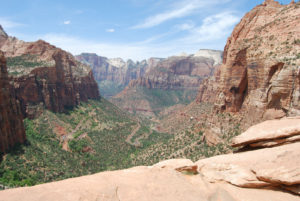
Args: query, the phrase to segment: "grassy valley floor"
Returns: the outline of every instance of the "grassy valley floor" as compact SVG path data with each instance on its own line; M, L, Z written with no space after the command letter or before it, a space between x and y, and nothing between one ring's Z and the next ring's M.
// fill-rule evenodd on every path
M194 160L230 151L225 144L212 147L208 146L202 137L202 132L195 132L192 130L188 130L175 135L171 134L160 133L153 129L150 121L145 122L137 119L124 112L103 98L100 100L91 100L86 103L82 103L76 108L65 113L55 113L45 110L44 113L34 120L25 119L27 139L26 144L17 146L9 153L3 156L0 165L0 185L11 187L23 186L27 186L95 173L101 171L122 169L140 165L151 165L165 159L174 158L189 158Z

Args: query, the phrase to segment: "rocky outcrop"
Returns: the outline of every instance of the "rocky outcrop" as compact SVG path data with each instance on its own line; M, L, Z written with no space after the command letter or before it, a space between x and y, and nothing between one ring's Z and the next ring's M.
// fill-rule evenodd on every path
M219 110L244 113L247 116L255 116L256 119L277 118L287 115L296 115L300 114L300 76L299 72L300 60L300 29L299 25L300 3L292 3L288 5L281 5L277 2L272 0L267 0L261 5L257 6L243 17L239 24L237 25L228 39L224 51L223 64L220 69L220 75L218 87L207 87L206 91L203 90L204 85L200 90L200 94L210 94L214 97L214 101ZM207 96L199 95L198 102L204 102ZM270 116L269 110L273 111L276 110L276 114Z
M296 143L285 145L279 147L269 148L253 151L228 155L223 155L201 160L195 163L198 165L198 171L211 182L225 181L234 185L242 187L254 188L271 186L278 187L282 186L283 188L288 187L295 187L300 184L299 171L299 154L300 142Z
M4 51L6 58L7 56L8 71L12 77L12 81L14 86L17 99L20 100L23 116L28 117L32 117L38 114L42 109L44 107L55 112L62 112L77 105L82 101L86 101L91 98L99 98L99 93L97 84L94 79L91 69L86 65L79 62L70 54L44 41L40 40L36 42L25 42L12 37L8 37L0 39L0 50Z
M126 62L120 58L111 59L105 58L107 57L102 57L92 53L83 53L80 55L76 55L76 59L87 64L91 66L96 80L100 82L100 81L104 81L107 80L122 85L128 85L128 84L131 80L136 79L144 75L146 67L148 65L146 60L144 60L140 62L134 62L131 60L126 61Z
M218 89L219 86L218 83L220 79L220 69L221 65L219 65L215 67L215 71L213 76L207 78L202 81L198 90L198 93L195 102L198 103L202 102L207 103L207 102L211 103L215 103L217 98L215 94L214 94Z
M154 65L148 67L144 76L130 82L128 87L136 87L140 86L149 88L170 89L198 88L200 84L203 79L213 75L215 69L215 65L222 57L221 51L219 51L219 59L216 55L207 57L201 56L206 54L202 51L201 52L202 54L199 53L197 56L193 55L187 56L176 56L170 57L161 61L154 63Z
M167 113L173 113L176 109L175 105L182 104L186 104L191 102L195 99L198 88L200 84L205 78L210 77L214 74L216 68L218 68L218 63L222 58L222 52L214 50L200 50L199 52L193 55L173 56L166 59L162 59L152 58L147 61L148 65L145 74L141 77L131 81L125 89L111 98L110 100L119 107L130 112L140 114L147 117L156 118L157 116L161 116Z
M222 64L223 53L222 51L206 49L201 49L192 56L197 57L202 57L209 58L214 60L214 65L218 65Z
M3 45L1 43L7 39L8 37L8 36L4 30L3 29L1 25L0 26L0 45Z
M260 147L270 147L293 142L300 141L300 117L288 117L290 118L285 118L278 120L272 120L266 121L251 127L246 131L240 135L234 138L232 146L237 147L241 146Z
M3 153L16 144L25 142L25 133L21 111L19 103L15 98L14 88L10 85L7 71L6 62L4 55L0 50L0 153Z
M149 58L148 60L144 60L140 62L133 62L131 59L126 62L120 58L110 59L96 55L97 54L83 53L75 57L80 61L83 62L91 66L96 79L105 96L110 98L117 94L127 86L130 88L139 87L166 89L174 89L192 87L198 87L202 79L212 74L214 70L214 66L218 65L222 59L222 51L212 50L200 50L193 55L176 56L165 59L161 58Z
M290 141L284 145L277 143L276 147L260 149L254 151L250 151L228 155L223 155L201 160L197 162L199 173L203 174L206 178L212 182L221 181L225 181L237 186L254 188L259 187L278 187L284 189L294 189L292 192L300 195L300 191L296 192L294 190L299 188L300 182L300 163L299 159L300 146L300 142ZM241 146L264 143L268 140L276 142L279 138L300 135L299 124L300 117L296 117L294 118L286 118L278 120L267 121L257 125L250 127L247 131L233 139L233 146ZM257 148L265 146L254 146Z
M46 200L111 200L120 201L147 200L163 201L167 200L190 201L197 200L210 201L214 200L229 201L263 201L267 200L278 201L284 200L295 201L300 201L299 194L300 175L299 160L300 142L294 143L271 148L267 148L239 153L222 155L200 160L195 163L187 159L175 159L164 161L149 167L144 166L123 170L107 172L45 184L29 187L5 190L0 192L0 200L13 201L21 199L25 201ZM285 130L293 126L297 126L298 122L293 121L290 119L283 119L280 126ZM278 128L270 129L265 132L277 132ZM259 133L261 128L257 128Z

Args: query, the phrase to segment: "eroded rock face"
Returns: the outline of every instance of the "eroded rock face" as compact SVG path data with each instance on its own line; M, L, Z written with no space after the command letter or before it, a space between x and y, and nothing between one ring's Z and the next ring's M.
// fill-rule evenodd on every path
M159 62L155 63L155 65L148 67L146 72L144 76L138 79L134 80L129 83L129 87L133 87L140 86L149 88L170 89L198 88L202 80L207 77L213 75L214 71L214 64L218 62L213 59L201 56L196 56L192 55L190 56L178 56L170 57ZM219 58L221 60L221 53Z
M220 110L225 110L231 112L244 112L248 115L255 115L257 119L273 118L283 117L282 112L286 115L300 115L300 67L300 29L299 25L300 3L292 3L288 5L281 5L277 2L272 0L268 0L261 5L257 6L243 17L240 23L236 26L228 40L224 50L224 55L223 64L220 69L220 77L217 89L211 90L208 86L206 91L200 90L200 94L210 94L215 97L213 100ZM273 117L265 112L271 109L278 111ZM206 100L207 96L199 96L198 102L202 102Z
M300 142L290 144L272 148L268 148L240 153L235 154L223 155L201 160L197 162L199 172L212 182L221 181L225 181L237 186L246 187L278 186L278 184L287 186L298 185L300 181L298 176L299 172L299 156Z
M200 50L199 52L193 55L173 56L166 59L158 59L152 58L147 61L148 66L144 75L138 79L132 80L124 90L111 98L113 103L121 108L130 112L140 114L147 117L155 118L168 112L176 111L175 105L180 104L185 104L191 102L195 99L197 91L203 79L210 77L214 74L216 68L218 68L218 63L222 58L222 52L214 50ZM165 94L168 94L168 97L161 97Z
M264 147L273 146L296 141L300 141L300 117L294 117L292 118L285 118L278 120L269 120L253 126L240 135L236 137L231 141L233 141L232 146L236 147L241 146L249 145L253 147Z
M7 39L8 37L8 36L4 30L3 29L1 25L0 26L0 44L1 46L1 41L3 41Z
M40 40L36 42L25 42L12 37L0 38L0 50L4 51L5 56L7 57L8 71L12 77L12 79L17 99L20 101L23 115L25 117L32 117L38 113L44 107L55 112L62 112L67 108L71 108L77 105L82 101L99 98L99 93L97 84L94 79L91 69L86 65L79 62L70 54L45 42Z
M21 111L19 103L15 98L14 88L10 85L6 65L6 61L3 53L0 50L0 153L3 153L13 146L18 143L23 143L25 140L25 133Z
M111 59L107 59L109 58L99 56L95 54L89 53L82 53L81 55L75 56L78 60L91 66L96 80L100 82L100 81L104 81L107 80L122 85L128 85L128 83L132 80L136 79L144 75L146 67L148 66L148 64L146 60L139 62L134 62L131 60L126 61L128 62L123 61L121 58Z
M126 62L120 58L110 59L96 55L97 54L86 53L76 56L77 59L92 66L96 81L102 81L107 80L124 85L128 85L131 81L130 87L137 85L156 88L172 88L180 86L199 86L199 79L191 79L192 76L197 76L202 78L212 74L213 70L212 67L221 63L223 52L215 50L200 50L193 55L176 56L165 59L161 58L152 58L138 62L133 62L131 59Z

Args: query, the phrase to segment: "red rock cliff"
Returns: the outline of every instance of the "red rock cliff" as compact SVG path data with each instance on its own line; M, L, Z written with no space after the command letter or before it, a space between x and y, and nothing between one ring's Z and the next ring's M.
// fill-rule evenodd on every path
M23 120L20 108L19 102L15 98L13 87L9 84L9 80L4 55L0 50L0 153L4 152L13 146L17 143L23 143L25 139L25 132L23 124Z
M203 79L210 76L214 73L215 65L214 67L215 60L211 58L207 58L202 56L196 56L193 55L189 56L174 56L157 62L153 62L149 61L149 63L154 63L148 67L144 76L130 82L129 87L141 86L149 88L172 89L195 88L199 87L200 84ZM221 51L219 56L221 59Z
M27 43L11 37L2 37L0 45L0 49L4 51L8 61L8 71L13 77L14 86L17 99L20 101L23 115L26 117L32 117L44 108L44 107L55 112L61 112L68 108L74 107L82 101L86 101L89 99L94 99L100 97L97 84L94 79L91 69L87 66L77 61L72 55L41 40L34 42Z
M144 75L146 67L148 65L146 60L144 60L140 62L134 62L131 60L126 61L126 62L119 58L113 59L107 59L109 58L99 56L95 54L89 53L83 53L79 55L75 57L80 61L88 64L92 67L95 78L98 82L105 81L109 81L122 85L128 85L128 83L132 80L136 79Z
M255 113L258 118L268 116L271 111L277 111L274 117L278 116L300 114L300 28L299 24L300 12L300 2L287 5L281 5L277 2L272 0L267 0L261 5L257 6L243 17L239 24L236 26L228 40L224 50L223 64L220 70L220 76L217 89L216 88L211 92L204 91L202 86L200 93L205 94L206 93L216 94L215 99L216 105L223 110L234 112L242 111ZM203 96L198 95L198 102L204 102ZM213 87L207 87L209 90Z

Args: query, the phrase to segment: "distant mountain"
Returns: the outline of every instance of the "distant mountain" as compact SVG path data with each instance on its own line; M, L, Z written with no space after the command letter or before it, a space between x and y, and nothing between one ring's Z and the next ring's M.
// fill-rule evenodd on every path
M197 57L202 57L209 58L214 60L214 65L217 65L222 64L223 52L224 51L215 50L205 49L201 49L192 56Z
M135 113L139 113L150 117L154 117L168 108L178 104L183 105L187 104L194 100L197 94L198 89L203 79L212 76L216 67L222 59L222 51L204 50L200 50L197 54L193 55L175 56L164 59L156 59L152 58L148 60L148 66L144 75L130 82L128 86L121 92L113 97L111 101L120 107L128 111Z
M205 50L203 49L192 55L185 54L168 58L150 58L147 60L139 61L135 62L131 60L124 61L122 58L114 58L110 59L93 53L84 53L76 56L76 59L92 67L95 78L99 85L101 93L105 97L110 98L120 92L132 81L131 86L138 82L142 85L146 78L153 80L162 78L157 71L160 69L175 71L175 72L183 75L177 78L181 80L175 80L164 83L166 86L163 88L172 88L175 82L182 82L183 79L190 79L190 77L199 74L196 70L202 65L203 69L200 70L205 74L212 69L205 69L205 65L210 66L219 65L222 61L222 51L212 50ZM194 82L194 86L199 86L197 78L187 82ZM179 70L184 71L194 71L192 72L186 72L180 73ZM205 57L206 61L203 61Z
M139 62L135 62L131 60L127 60L126 62L120 58L109 59L92 53L82 53L81 55L77 55L76 58L80 61L91 66L93 71L94 76L99 85L101 93L103 96L108 98L118 93L126 87L130 81L138 78L144 75L146 67L149 65L146 60Z

